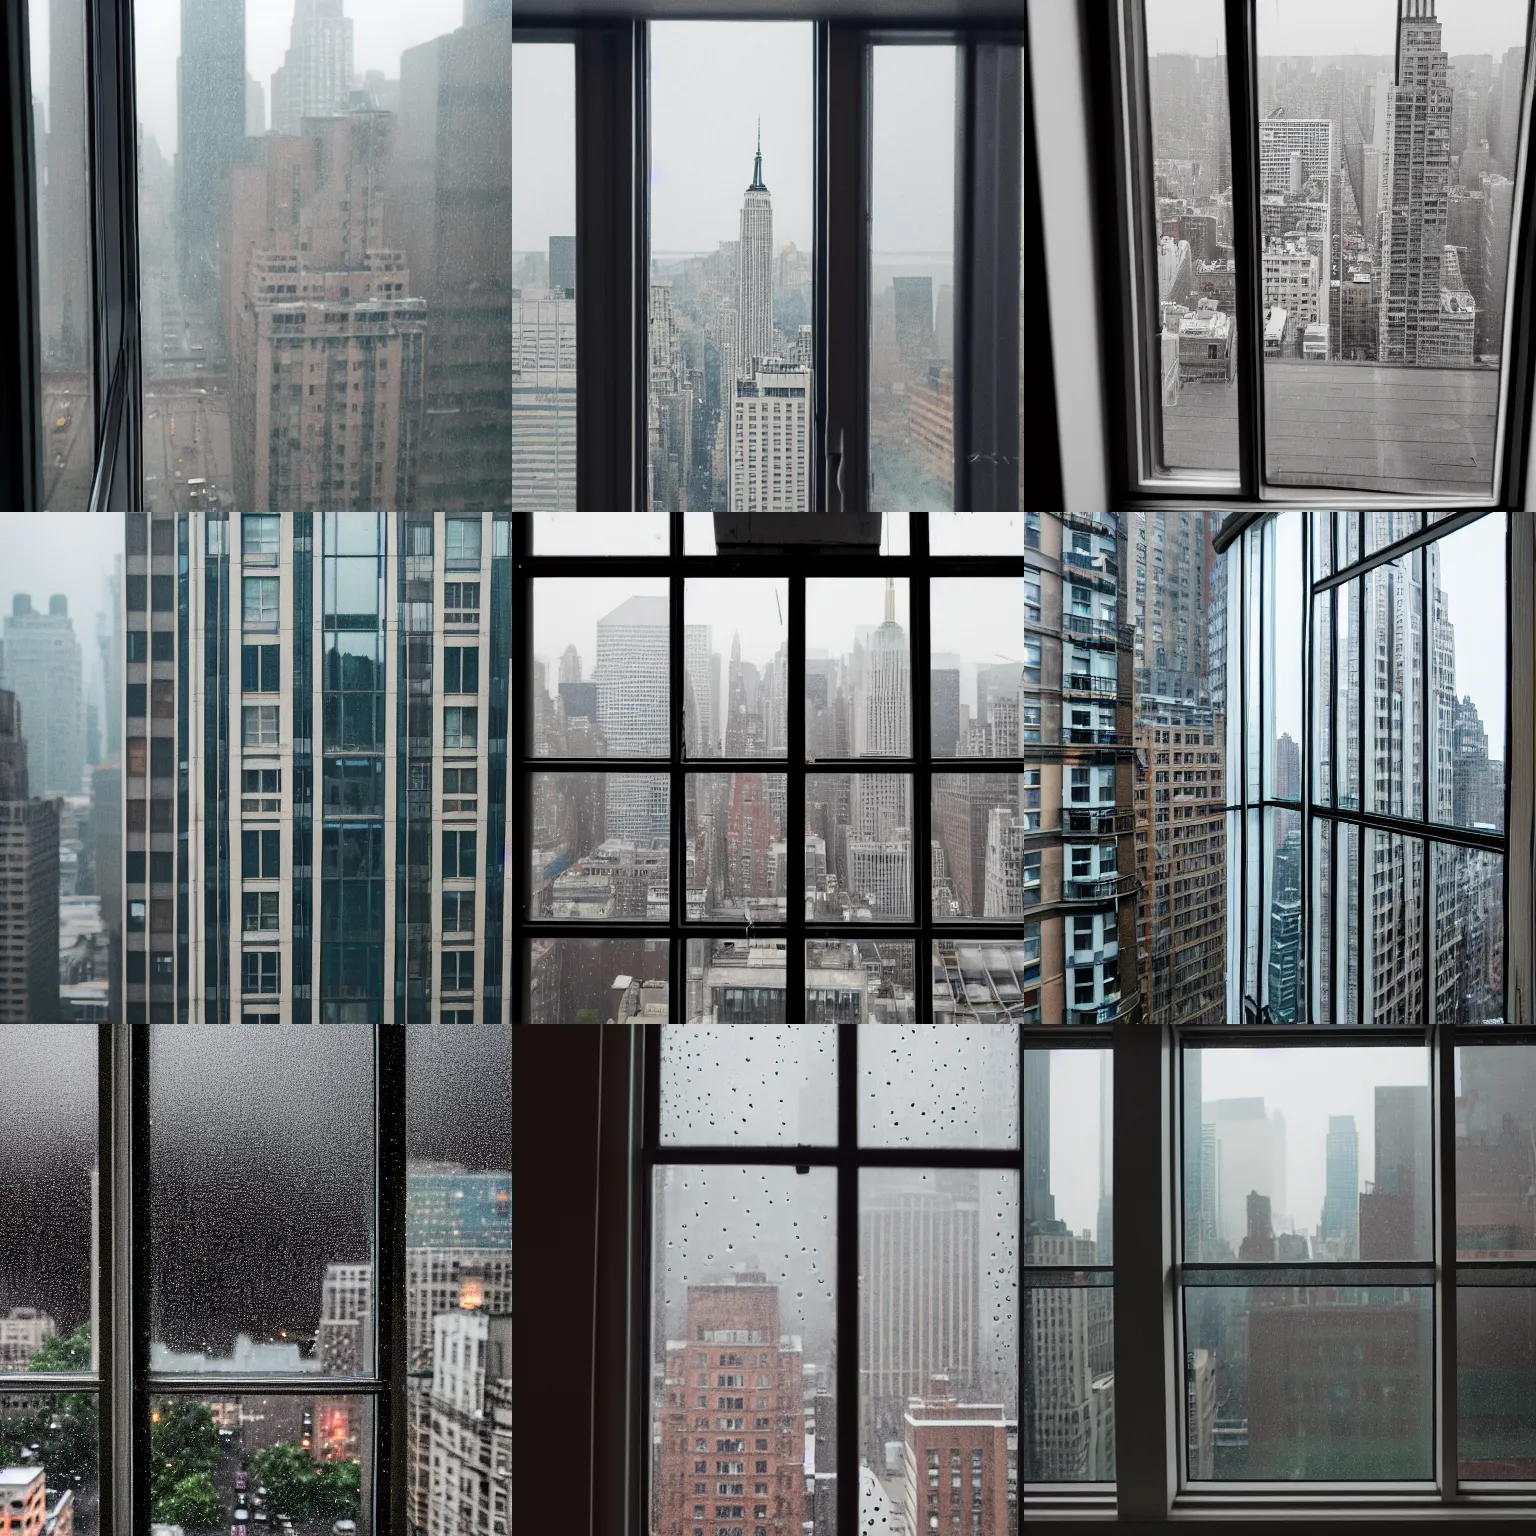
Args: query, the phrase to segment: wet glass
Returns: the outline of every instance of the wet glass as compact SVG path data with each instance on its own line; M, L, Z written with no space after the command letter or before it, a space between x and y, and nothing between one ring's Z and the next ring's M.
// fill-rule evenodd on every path
M912 756L909 582L907 578L813 578L807 578L805 601L805 722L807 760ZM958 721L958 675L956 671L952 715Z
M788 749L788 582L786 578L691 578L684 582L684 745L688 758L786 757Z
M1456 1292L1457 1322L1458 1475L1463 1481L1528 1480L1536 1475L1536 1322L1536 1289L1524 1286L1486 1287L1459 1285Z
M669 914L669 780L663 773L535 773L532 792L533 844L527 854L530 883L529 910L532 916L574 920L607 918L666 922Z
M930 579L930 690L944 702L932 717L933 756L1020 756L1025 659L1018 654L1024 621L1025 587L1014 577L948 577ZM1083 739L1114 741L1117 724L1115 697L1118 569L1112 532L1064 530L1061 627L1063 672L1088 674L1083 693L1062 709L1063 728L1070 726L1088 733ZM1045 614L1047 628L1054 628L1056 615ZM1088 713L1081 721L1073 711L1080 708Z
M1455 1051L1456 1090L1456 1247L1459 1260L1536 1259L1536 1210L1530 1198L1529 1150L1536 1125L1536 1054L1528 1046L1460 1046Z
M859 1134L862 1145L880 1146L1010 1147L1018 1144L1018 1026L1014 1024L963 1026L932 1025L893 1026L870 1022L859 1032Z
M13 1523L17 1531L25 1530L34 1518L36 1531L73 1531L82 1536L95 1536L99 1518L98 1398L94 1392L0 1396L0 1464L6 1469L8 1498L21 1514ZM34 1369L85 1369L73 1362Z
M669 750L670 661L669 656L670 612L667 580L663 577L578 578L544 577L534 580L534 637L531 729L534 755L586 757L665 757Z
M805 1018L807 1022L910 1024L917 1018L916 945L907 941L842 939L807 939L805 947Z
M777 1024L786 1023L786 941L782 939L759 939L735 937L714 937L688 940L688 989L685 1018L690 1023L719 1025L738 1024Z
M784 773L737 772L689 774L686 779L687 890L686 917L691 921L783 922L791 880L787 838L787 785Z
M661 1042L660 1121L662 1141L691 1146L740 1143L755 1145L831 1145L837 1137L837 1025L723 1022L664 1025Z
M529 1022L540 1024L597 1024L616 1021L621 1011L647 1019L656 1015L667 1019L669 941L663 938L556 938L530 939L527 955L530 991Z

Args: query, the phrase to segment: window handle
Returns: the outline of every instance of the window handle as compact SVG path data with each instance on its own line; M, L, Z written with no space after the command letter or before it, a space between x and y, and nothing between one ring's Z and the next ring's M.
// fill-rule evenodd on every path
M837 428L835 438L835 446L828 449L827 460L828 512L841 512L843 508L843 490L842 479L844 432L842 428Z

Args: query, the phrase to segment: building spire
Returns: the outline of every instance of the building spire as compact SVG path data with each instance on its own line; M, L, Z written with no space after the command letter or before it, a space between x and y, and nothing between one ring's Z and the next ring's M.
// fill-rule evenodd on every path
M761 124L759 116L757 134L757 145L753 181L747 191L767 191L762 179L761 164Z
M894 579L888 576L885 597L885 608L884 621L887 626L895 623L894 612Z

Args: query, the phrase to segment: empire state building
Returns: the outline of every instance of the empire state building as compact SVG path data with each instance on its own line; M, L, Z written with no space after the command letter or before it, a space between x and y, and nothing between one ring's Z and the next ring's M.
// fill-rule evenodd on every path
M746 192L740 220L737 370L740 376L751 377L754 359L774 355L772 287L773 236L771 196L762 179L760 124L753 180Z

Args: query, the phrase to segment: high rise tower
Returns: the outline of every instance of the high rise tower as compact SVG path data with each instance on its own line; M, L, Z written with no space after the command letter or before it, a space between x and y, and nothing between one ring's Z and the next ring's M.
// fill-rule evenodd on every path
M178 118L176 189L178 260L183 295L194 302L210 302L217 292L220 266L219 247L224 233L231 169L242 150L245 124L245 17L243 0L181 0L180 55L177 66Z
M52 595L47 614L33 609L29 595L17 594L13 599L13 612L4 620L0 684L15 693L21 708L28 751L31 787L33 795L60 795L80 793L84 786L85 749L81 651L64 595Z
M772 284L773 239L771 195L763 182L760 126L752 182L745 194L740 225L738 326L739 341L736 367L742 376L750 376L754 359L774 355Z
M351 90L353 71L353 21L343 14L342 0L296 0L284 62L272 76L272 132L283 135L298 135L302 118L344 114Z
M1441 281L1448 212L1449 154L1452 96L1447 77L1447 58L1433 0L1400 0L1397 81L1390 91L1387 115L1388 192L1383 205L1381 271L1383 276L1379 358L1382 363L1426 364L1436 353L1440 329Z

